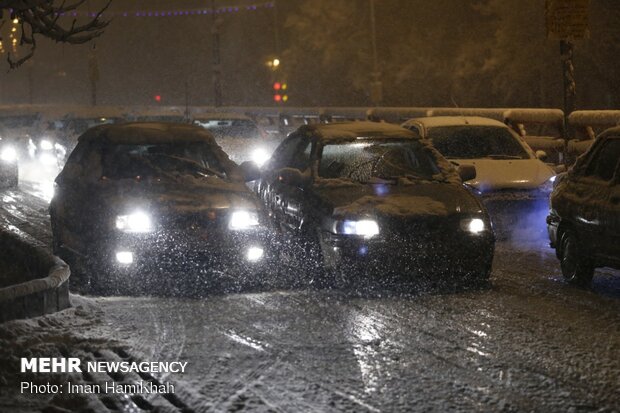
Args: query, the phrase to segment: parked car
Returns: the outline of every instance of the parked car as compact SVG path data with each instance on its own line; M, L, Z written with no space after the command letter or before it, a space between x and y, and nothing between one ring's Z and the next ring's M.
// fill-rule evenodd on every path
M466 183L479 193L490 212L494 222L501 235L505 236L515 230L527 232L524 236L544 234L544 224L548 207L548 199L556 174L552 168L540 160L547 156L543 151L534 152L516 133L503 123L489 118L471 116L439 116L411 119L402 125L407 128L414 131L432 142L433 146L449 160L456 165L471 165L476 167L476 177Z
M585 154L579 158L574 166L565 174L559 176L551 196L550 211L547 222L551 247L555 249L560 262L563 275L569 282L577 284L588 284L592 279L595 268L609 266L620 270L620 126L604 131Z
M18 186L19 177L18 156L18 152L14 144L8 140L0 137L0 186L5 187L14 188Z
M117 286L125 286L128 292L139 291L150 275L165 272L165 279L170 279L169 270L180 284L209 283L217 276L252 277L268 257L268 233L262 205L245 185L245 181L257 178L258 169L250 163L239 166L230 160L207 130L192 125L157 123L128 123L116 125L103 125L90 129L80 137L64 168L56 179L56 193L50 205L54 252L71 264L72 272L86 290L117 291ZM200 278L189 282L189 276Z
M260 166L268 159L280 140L270 136L261 129L253 119L244 115L233 113L204 113L194 117L193 123L206 129L213 134L217 142L229 155L234 161L239 162L251 160Z
M412 132L395 125L371 122L342 123L305 125L289 135L277 148L269 162L265 164L255 190L267 206L275 225L281 229L285 245L302 245L307 261L314 262L331 274L369 273L380 279L384 277L411 280L418 275L431 274L440 282L452 276L485 281L489 276L494 248L494 236L486 210L476 197L464 188L456 169L428 144ZM476 174L474 167L462 167L461 172L467 180Z

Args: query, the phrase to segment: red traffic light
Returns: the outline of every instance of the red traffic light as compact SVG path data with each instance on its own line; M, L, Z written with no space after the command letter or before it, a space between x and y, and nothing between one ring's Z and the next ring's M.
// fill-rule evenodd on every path
M277 102L281 102L282 100L282 96L280 94L276 94L275 96L274 94L274 101Z
M281 90L282 86L280 82L275 82L273 85L274 90L278 91Z
M156 102L161 102L161 95L155 95L154 98Z

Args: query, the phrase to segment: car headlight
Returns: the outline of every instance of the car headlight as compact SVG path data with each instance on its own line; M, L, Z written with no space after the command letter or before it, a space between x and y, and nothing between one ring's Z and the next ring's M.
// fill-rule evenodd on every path
M478 234L482 232L486 229L486 225L483 219L477 218L469 218L460 220L460 228L464 231L474 234Z
M8 146L3 148L0 154L0 159L1 157L2 161L9 162L13 162L18 159L17 158L17 151L12 147Z
M116 228L121 231L126 232L141 233L152 232L154 228L153 223L151 217L147 214L143 212L137 212L127 215L121 215L117 216L116 221Z
M553 190L557 175L554 175L541 185L540 189L545 192L552 192Z
M258 215L256 212L244 211L234 211L231 216L229 223L229 228L233 230L245 230L255 226L259 225Z
M40 149L45 150L52 150L54 147L51 141L44 139L42 139L39 144Z
M379 234L379 227L376 221L367 219L365 220L346 220L342 222L341 227L341 233L347 235L354 235L361 236L365 238L370 238L375 236Z
M265 162L269 160L270 156L268 152L265 149L259 148L253 150L252 155L252 161L256 163L259 167L263 165Z

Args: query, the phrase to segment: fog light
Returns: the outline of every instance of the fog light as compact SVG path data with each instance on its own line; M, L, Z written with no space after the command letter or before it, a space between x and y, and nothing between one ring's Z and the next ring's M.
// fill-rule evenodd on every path
M485 224L483 220L479 218L475 218L471 219L462 219L460 225L462 230L474 234L479 234L485 230Z
M121 251L116 253L116 257L117 261L121 264L127 265L132 264L134 260L133 255L133 253L128 251Z
M253 262L260 260L263 256L264 252L262 248L258 247L250 247L247 252L247 260Z

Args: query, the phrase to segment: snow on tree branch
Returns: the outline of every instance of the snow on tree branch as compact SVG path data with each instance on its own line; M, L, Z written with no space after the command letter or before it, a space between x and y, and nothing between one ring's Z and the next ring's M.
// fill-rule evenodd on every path
M6 19L17 19L20 29L19 45L29 47L28 52L22 57L17 57L9 52L7 58L10 68L15 69L33 56L36 48L36 36L39 35L58 42L73 44L80 44L85 43L101 35L110 22L102 19L102 13L107 10L112 0L108 0L107 4L97 12L93 14L87 22L78 22L77 17L69 21L67 16L84 4L87 0L0 0L0 28L4 23Z

